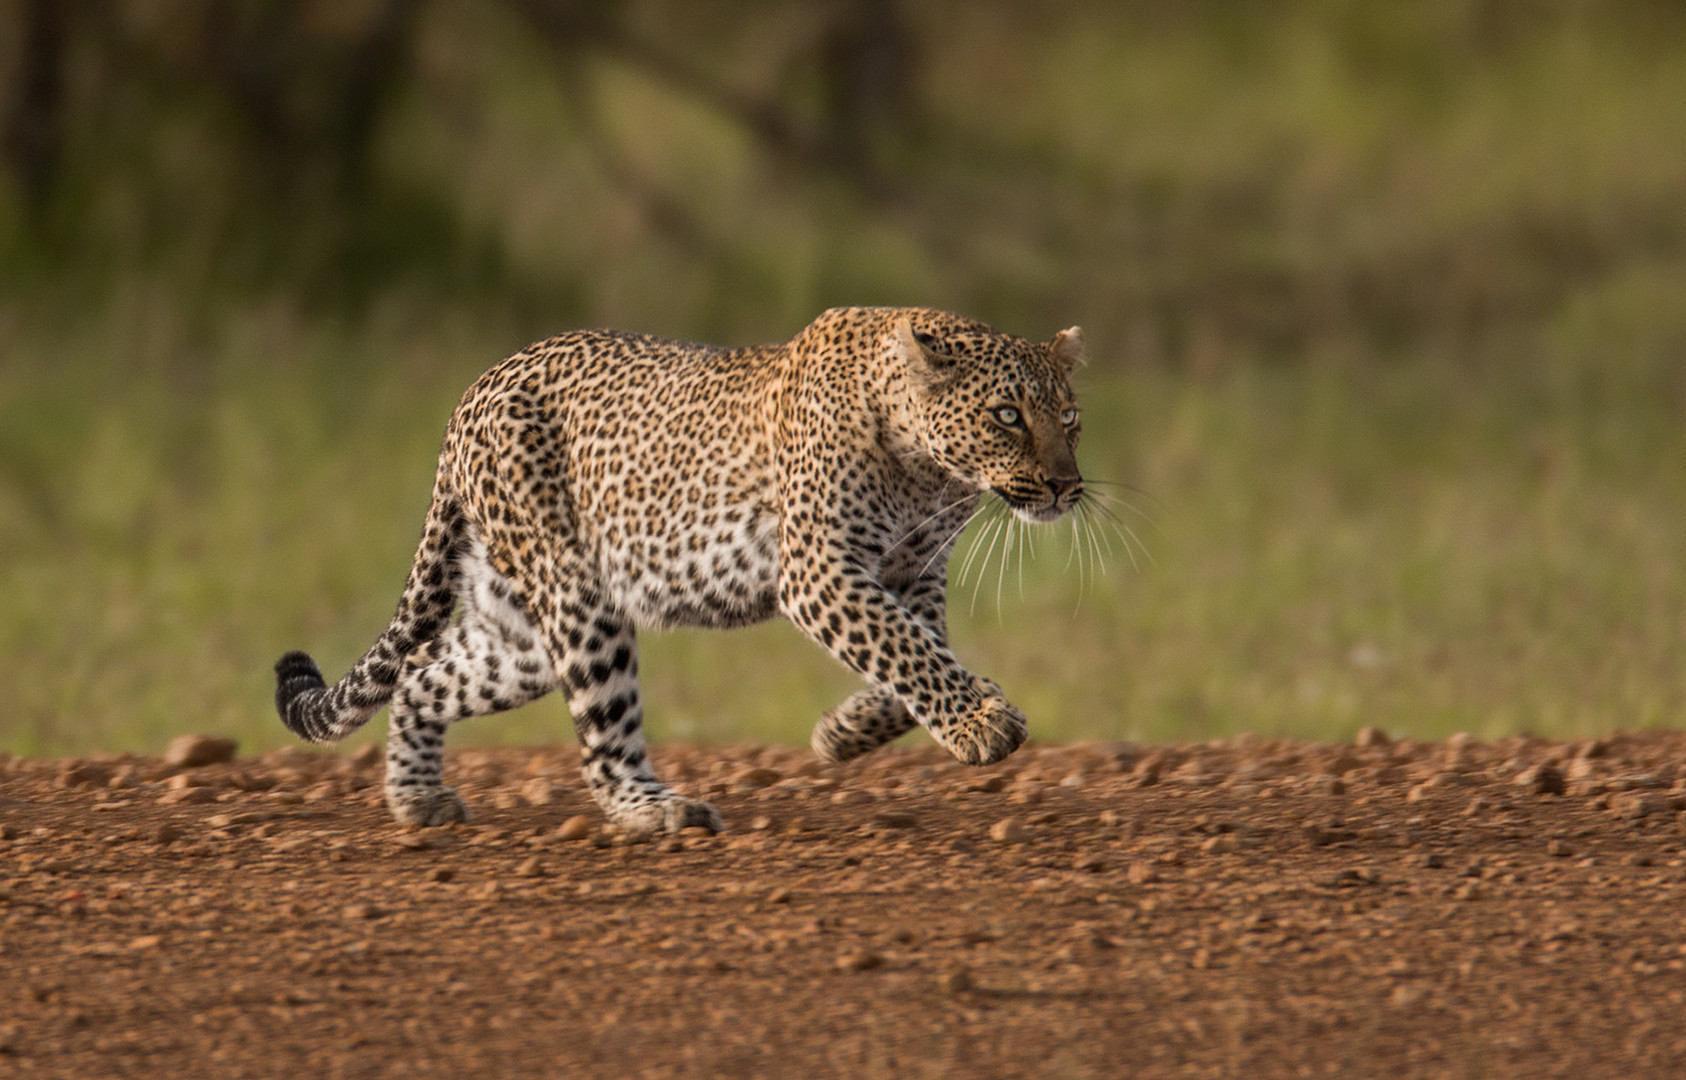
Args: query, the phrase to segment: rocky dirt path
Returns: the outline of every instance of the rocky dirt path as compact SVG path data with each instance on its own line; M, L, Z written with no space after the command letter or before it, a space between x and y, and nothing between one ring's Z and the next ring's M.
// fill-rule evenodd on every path
M964 770L931 749L899 750L838 770L788 748L658 748L659 769L720 805L733 832L637 843L603 830L577 782L572 749L463 751L447 767L477 816L475 825L420 833L396 830L379 807L379 760L286 751L201 767L140 758L0 762L0 1076L1192 1077L1665 1077L1686 1075L1686 834L1686 735L1648 733L1573 745L1534 741L1312 745L1245 739L1207 745L1028 747L994 770Z

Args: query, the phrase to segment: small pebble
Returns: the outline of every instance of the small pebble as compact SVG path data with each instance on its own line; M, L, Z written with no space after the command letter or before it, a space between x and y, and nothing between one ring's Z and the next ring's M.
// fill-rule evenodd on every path
M992 825L989 832L990 838L997 842L1005 844L1020 844L1026 842L1029 838L1029 833L1021 823L1015 818L1004 818Z
M354 903L344 907L342 913L347 920L366 920L378 917L381 913L377 907L368 903Z
M877 824L888 828L901 829L913 828L918 822L918 817L910 812L894 810L885 810L874 814L872 820Z
M944 972L938 977L937 984L940 991L949 995L958 995L969 991L973 985L970 973L965 968L958 968Z
M1127 880L1134 885L1142 885L1158 881L1158 872L1152 863L1142 860L1138 860L1131 863L1127 871Z
M201 804L215 802L218 794L210 787L188 787L168 791L156 800L157 805L165 806Z
M784 775L776 769L761 767L751 767L739 771L731 777L731 785L740 790L756 790L768 787L782 780Z
M1542 764L1524 770L1517 774L1513 783L1535 794L1564 795L1566 788L1564 775L1561 770L1551 764Z
M867 949L861 949L844 955L839 958L837 966L841 970L847 972L856 972L874 970L883 966L884 959L880 953Z
M558 827L555 834L558 840L569 841L581 840L589 837L593 829L590 820L584 815L576 815L569 818Z
M554 801L556 788L554 783L547 777L540 776L532 778L522 785L520 792L521 797L527 804L536 806L549 805Z
M1667 814L1673 808L1665 796L1651 792L1629 791L1610 796L1609 808L1621 817L1631 820L1638 820L1651 815Z
M196 735L182 735L171 741L164 756L165 763L183 769L227 762L234 759L238 745L235 739Z
M1589 759L1603 757L1609 751L1609 743L1603 739L1593 739L1581 745L1576 752L1577 757Z
M1200 850L1208 854L1222 854L1231 853L1237 850L1238 842L1233 833L1222 833L1208 838L1201 843Z
M434 867L428 872L427 876L428 880L440 883L444 883L452 881L455 876L455 871L448 867Z
M518 865L515 870L516 876L523 878L539 878L547 875L544 867L536 857L529 857Z
M71 766L59 775L57 782L59 787L101 786L107 783L110 778L108 770L102 767L85 763L80 763Z

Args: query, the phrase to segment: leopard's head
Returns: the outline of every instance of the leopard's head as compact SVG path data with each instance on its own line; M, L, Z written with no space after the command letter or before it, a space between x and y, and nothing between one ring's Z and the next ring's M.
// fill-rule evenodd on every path
M976 322L949 326L926 318L916 323L904 314L893 327L893 348L899 354L914 392L916 438L931 458L957 480L994 493L1023 521L1050 522L1070 511L1083 497L1083 481L1074 454L1081 430L1081 417L1068 377L1083 360L1083 332L1075 327L1060 332L1044 343L998 333Z

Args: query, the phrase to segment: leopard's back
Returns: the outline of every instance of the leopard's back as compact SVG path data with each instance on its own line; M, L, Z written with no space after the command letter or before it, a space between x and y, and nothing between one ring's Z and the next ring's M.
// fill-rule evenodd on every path
M610 598L641 627L732 626L769 618L776 610L778 492L765 420L765 399L777 375L778 347L730 350L643 335L587 330L554 338L518 353L487 373L465 396L454 415L442 454L441 481L463 500L470 520L486 540L493 565L515 581L546 575L555 556L546 547L564 544L591 560Z

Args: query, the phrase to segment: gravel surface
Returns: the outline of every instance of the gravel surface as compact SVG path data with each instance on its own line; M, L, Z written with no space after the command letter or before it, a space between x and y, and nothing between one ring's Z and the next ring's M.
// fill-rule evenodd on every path
M579 784L572 748L458 751L446 767L477 820L451 829L402 832L380 808L380 756L279 751L248 759L180 744L169 759L114 756L75 760L0 759L0 1076L339 1077L489 1076L1566 1077L1686 1076L1686 734L1649 732L1569 745L1538 740L1398 742L1370 730L1349 746L1240 739L1202 745L1027 747L992 770L964 769L933 748L899 749L838 769L787 747L656 748L657 770L718 804L732 831L635 841L606 829Z

